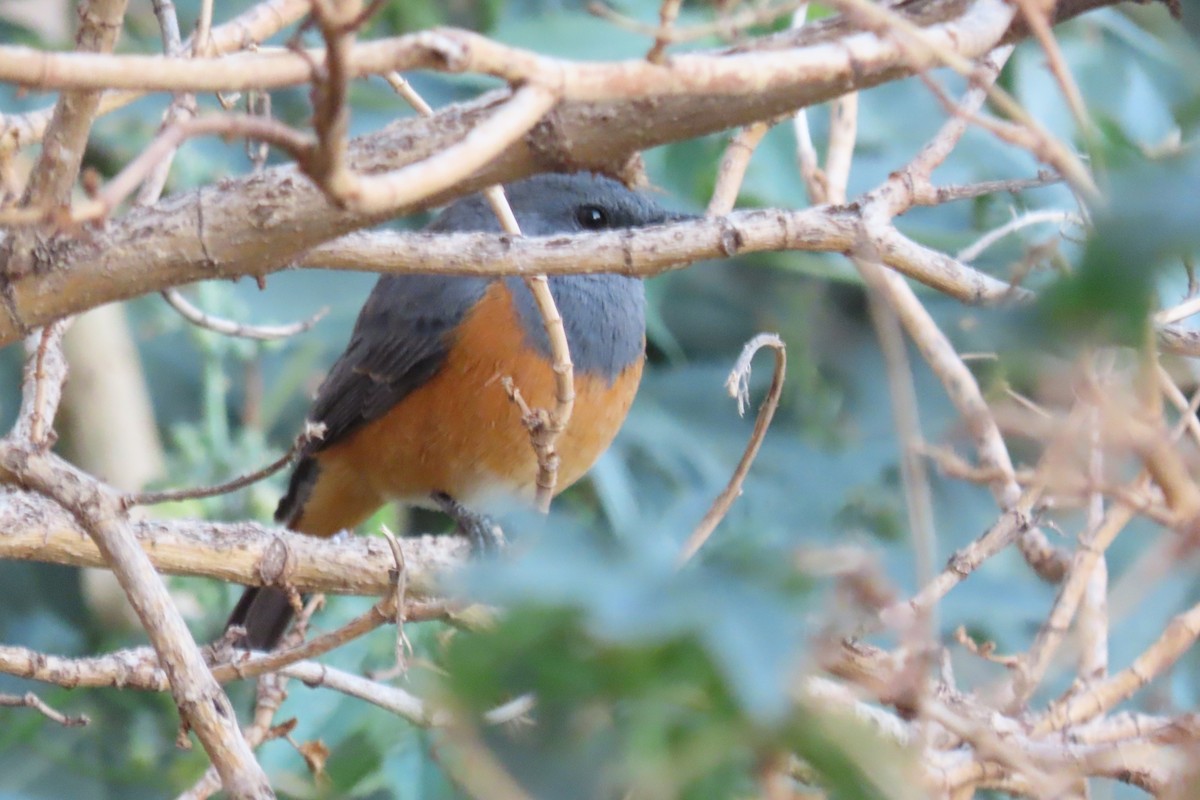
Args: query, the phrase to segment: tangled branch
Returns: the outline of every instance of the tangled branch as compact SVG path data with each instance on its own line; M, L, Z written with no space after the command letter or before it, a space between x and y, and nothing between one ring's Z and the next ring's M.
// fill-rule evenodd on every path
M352 0L271 0L216 28L207 2L192 40L182 41L174 15L159 7L164 56L111 53L126 8L120 0L90 0L75 53L49 53L0 44L0 81L61 94L54 110L0 118L0 158L37 141L44 147L19 200L0 207L0 346L28 337L21 415L0 446L0 558L108 568L117 576L152 646L76 660L0 644L0 672L56 686L113 686L171 693L185 729L196 733L213 765L188 796L206 796L222 785L232 798L274 796L252 748L289 730L273 723L289 677L374 704L413 724L449 731L470 763L461 783L525 796L471 726L521 718L537 703L526 695L476 721L386 682L335 669L314 659L387 623L477 620L440 595L441 579L466 559L466 544L450 537L317 539L262 525L134 519L125 496L51 452L65 368L60 341L73 313L160 290L186 317L223 334L264 338L297 333L311 322L275 329L229 323L188 306L173 289L191 281L264 276L295 266L405 273L522 275L540 297L559 377L550 423L565 424L573 394L570 356L544 275L597 272L650 276L703 259L766 251L806 251L848 257L862 279L885 358L918 570L917 591L901 599L864 559L835 554L822 567L861 613L861 626L899 639L892 650L861 644L833 623L815 643L820 670L795 682L796 709L845 711L896 743L919 750L923 788L956 800L988 787L1031 797L1085 796L1087 778L1110 777L1161 795L1191 775L1200 729L1194 714L1152 716L1114 710L1165 673L1200 639L1200 606L1181 611L1129 665L1109 673L1108 549L1133 520L1144 515L1172 537L1157 556L1167 563L1194 549L1200 518L1200 489L1179 446L1186 431L1200 440L1194 409L1159 354L1200 355L1200 337L1180 325L1200 307L1191 296L1153 318L1156 333L1124 368L1106 351L1084 353L1070 400L1000 402L990 397L910 281L969 304L1010 307L1034 300L1019 271L1002 280L971 265L993 243L1038 223L1089 225L1088 209L1023 214L952 256L902 233L896 220L916 208L1066 182L1086 202L1100 202L1088 165L995 85L1014 40L1033 36L1084 140L1095 125L1051 27L1110 0L924 0L896 5L840 0L831 19L744 41L720 50L668 54L669 47L694 35L678 27L679 2L663 2L646 59L599 64L551 58L462 30L440 29L363 42L358 32L376 5ZM628 175L642 149L741 126L720 167L708 218L645 229L529 240L509 223L502 235L362 232L381 220L538 172L570 168ZM193 575L250 585L381 597L369 611L338 629L269 653L233 653L224 640L200 649L163 584L162 574ZM1040 631L1021 654L998 655L991 643L958 637L968 657L999 664L1006 674L995 686L968 690L930 668L945 653L932 618L940 602L1010 544L1058 591ZM907 76L920 76L950 117L909 163L858 197L848 192L857 139L858 91ZM94 118L146 92L173 92L161 133L107 183L80 181L80 167ZM263 141L294 162L161 199L174 152L187 139L214 135ZM806 209L732 210L755 147L780 119L795 120L800 175L816 205ZM935 572L926 455L952 477L985 485L996 505L996 522ZM1035 174L970 185L936 185L932 177L973 126L1020 148L1048 167ZM294 128L258 113L193 115L191 93L265 90L312 85L312 130ZM923 443L906 340L937 379L966 432L976 462ZM384 75L423 115L356 139L347 137L351 81ZM413 69L496 77L507 87L434 112L396 72ZM782 393L783 345L777 339L775 380L742 464L684 551L694 553L736 497ZM222 684L267 675L251 725L240 728ZM324 47L272 49L256 46L308 11ZM1052 543L1046 532L1054 509L1077 507L1088 519L1076 538ZM824 160L813 142L804 108L835 101ZM534 438L542 501L554 493L554 437ZM0 696L0 705L30 709L62 725L83 724L30 694ZM807 769L775 753L761 770L767 794ZM1075 686L1045 702L1038 694L1066 656L1075 656ZM970 88L956 100L929 73L944 65L966 78ZM730 17L740 28L796 10L793 3ZM1014 461L1016 436L1037 445L1032 468ZM139 502L200 495L187 491L138 497ZM1119 473L1126 461L1141 468L1131 481Z

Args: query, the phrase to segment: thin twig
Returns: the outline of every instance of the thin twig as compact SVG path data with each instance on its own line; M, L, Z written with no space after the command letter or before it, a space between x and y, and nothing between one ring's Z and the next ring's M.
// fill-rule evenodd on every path
M680 550L677 563L684 564L700 549L740 494L742 484L761 446L781 397L786 370L786 347L777 334L762 333L751 339L745 346L726 382L728 391L737 401L739 415L743 415L748 401L750 369L754 355L765 346L774 350L775 361L772 382L758 415L747 446L725 489L719 494Z
M918 401L911 366L900 323L890 306L872 290L868 295L871 318L883 354L900 454L901 477L906 499L905 503L914 558L916 585L925 586L933 579L937 553L937 542L929 477L919 449L922 441ZM935 606L927 606L922 618L928 632L937 631Z
M1054 210L1039 210L1016 216L1007 223L987 232L975 242L957 253L956 258L966 264L975 260L987 249L1005 237L1024 228L1034 225L1051 223L1061 225L1067 223L1079 226L1083 226L1083 220L1076 213Z
M545 274L523 275L524 283L534 300L550 345L552 370L554 375L555 405L552 410L524 407L522 417L528 430L537 461L535 506L544 513L548 511L555 492L559 462L556 447L557 441L570 422L576 397L574 385L574 370L564 324ZM505 232L513 236L521 237L520 227L500 185L486 188L483 193ZM515 387L509 378L507 385L511 400L517 401L519 387Z
M936 547L931 491L924 462L917 449L922 441L917 395L899 318L886 299L887 292L881 267L852 255L851 260L866 282L870 317L883 353L894 422L897 431L900 449L901 474L906 500L906 509L915 556L917 585L924 585L933 579ZM847 202L850 171L858 135L859 92L852 92L832 102L829 142L826 155L823 186L827 203L840 204ZM909 629L921 639L912 646L913 652L924 652L934 640L937 627L935 608L930 606L915 620L918 624Z
M796 156L802 178L807 189L809 202L814 205L826 202L826 176L819 163L819 158L814 144L806 107L802 107L793 114L793 127L797 143ZM803 27L807 19L808 3L804 2L798 6L792 16L790 27L794 30Z
M671 32L680 10L683 0L661 0L660 11L660 23L655 35L655 42L646 56L646 60L653 64L659 64L663 62L666 47L671 43Z
M519 390L510 379L505 385L511 400L519 405L538 464L535 504L541 511L548 511L557 481L558 458L555 447L558 438L569 423L575 400L574 371L564 325L549 287L548 278L543 274L522 276L534 299L551 347L551 362L555 378L555 408L549 412L524 406ZM505 233L515 237L523 236L519 225L501 185L484 188L483 194ZM432 116L433 109L408 82L397 73L393 72L385 76L391 86L422 116Z
M296 645L265 653L253 653L247 656L244 651L236 651L233 660L213 665L214 678L223 683L262 676L297 662L314 659L399 618L393 595L374 604L372 608L338 628ZM403 613L406 620L414 622L456 619L452 606L437 601L429 602L410 601L405 604ZM148 685L137 688L154 688Z
M1002 707L1014 712L1025 703L1040 684L1088 588L1091 573L1109 546L1135 515L1134 509L1119 503L1110 507L1103 522L1089 537L1088 547L1077 550L1057 594L1051 611L1038 633L1020 669L1014 672L1003 696Z
M1063 179L1056 173L1048 169L1042 169L1036 177L994 180L973 182L968 184L928 185L918 187L914 195L914 204L925 206L941 205L950 202L973 199L999 193L1017 194L1024 191L1062 183Z
M726 39L731 39L752 27L769 24L792 13L798 8L806 5L807 0L790 0L773 5L759 4L739 10L735 14L722 15L711 22L692 25L684 27L676 26L665 28L661 25L651 25L622 14L600 0L594 0L585 7L589 13L623 29L645 36L650 36L667 45L694 41L712 36L720 36Z
M718 168L716 183L708 206L705 213L709 216L722 216L729 213L735 204L743 182L751 156L771 126L766 122L758 122L741 129L730 141L725 150Z
M924 614L983 563L1012 543L1022 531L1034 525L1034 516L1044 489L1040 483L1033 483L1022 495L985 533L968 545L952 554L945 569L930 582L926 584L910 599L884 609L880 614L881 621L890 626L902 630L909 626L914 615Z
M1043 48L1051 71L1060 87L1080 132L1085 136L1090 135L1093 126L1081 93L1067 66L1060 47L1052 31L1053 20L1052 16L1053 4L1048 5L1041 0L1015 0L1032 32Z
M1130 666L1106 680L1092 685L1087 691L1070 696L1051 704L1050 708L1035 721L1031 732L1035 735L1044 735L1092 719L1130 697L1172 665L1192 647L1200 636L1200 605L1196 605L1171 619L1158 639L1137 657Z
M22 695L15 695L0 693L0 707L17 708L28 708L36 711L52 721L64 727L80 727L90 724L91 720L87 715L68 715L58 711L47 704L33 692L28 692Z
M523 281L533 297L550 344L552 369L555 381L555 408L549 411L529 408L521 402L522 414L538 464L535 506L547 513L556 488L559 459L556 452L556 441L570 422L575 402L574 371L564 325L545 274L523 275ZM501 185L486 187L482 192L505 233L511 236L522 237L522 232ZM432 115L432 109L402 77L393 72L386 76L391 86L423 116ZM517 403L520 398L519 389L510 380L505 384L511 400Z
M209 56L211 49L211 37L213 6L213 0L201 0L200 11L194 33L192 37L192 57Z
M258 482L274 474L290 464L302 449L313 441L320 439L324 432L323 425L310 425L296 440L287 452L267 465L255 471L213 486L136 493L125 496L122 501L126 508L142 505L153 505L190 499L200 499L227 494Z
M388 680L404 676L407 672L414 650L405 630L405 623L408 619L407 610L407 569L405 564L403 551L396 537L385 524L381 529L381 533L391 550L396 563L396 583L391 599L390 608L393 612L396 626L395 662L390 669L370 673L371 677L376 680Z
M193 304L176 289L167 289L161 293L166 302L192 324L223 335L253 340L266 341L288 338L307 331L328 314L329 308L323 307L306 319L284 325L259 325L242 323L209 314Z
M24 440L44 451L52 446L56 438L53 427L62 395L63 386L67 378L67 365L62 348L62 339L71 322L70 318L55 323L32 335L26 343L27 356L22 391L22 403L17 422L11 435L15 438Z
M847 200L849 179L858 133L859 92L852 92L835 99L830 105L830 128L824 166L824 172L826 184L826 202L837 204L843 203Z
M1154 316L1155 323L1159 325L1170 325L1181 321L1200 312L1200 296L1192 296L1175 306L1158 312Z
M1108 569L1104 554L1100 553L1092 570L1080 605L1078 625L1081 641L1077 673L1081 688L1107 676L1109 656ZM1104 454L1101 448L1100 417L1099 409L1094 406L1088 410L1089 435L1088 480L1095 486L1102 485L1104 472ZM1095 549L1095 533L1101 529L1105 514L1104 495L1098 490L1092 492L1087 499L1086 524L1079 536L1079 549ZM1092 368L1092 380L1109 380L1111 369L1098 370ZM1094 367L1096 359L1094 355L1088 362L1088 367ZM1104 387L1096 386L1097 391L1102 392Z
M419 115L426 117L432 116L434 112L432 108L400 73L393 71L385 74L384 78L394 90L398 94L416 110Z

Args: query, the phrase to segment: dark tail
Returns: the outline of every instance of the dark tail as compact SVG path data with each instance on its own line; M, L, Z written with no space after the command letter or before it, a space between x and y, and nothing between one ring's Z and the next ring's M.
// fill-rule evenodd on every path
M271 650L278 644L295 614L286 593L279 589L271 587L248 587L226 623L226 629L235 625L243 627L246 632L245 637L235 642L235 646L259 650ZM292 475L287 492L280 502L275 513L275 520L289 527L294 525L319 471L317 461L309 456L301 459Z
M294 612L287 594L276 587L248 587L230 616L225 628L237 625L246 630L245 637L235 642L235 646L258 650L271 650L278 644L292 619Z

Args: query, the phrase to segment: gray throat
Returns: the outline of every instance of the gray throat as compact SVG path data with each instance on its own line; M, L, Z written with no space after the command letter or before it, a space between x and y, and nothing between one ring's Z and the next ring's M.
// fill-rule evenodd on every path
M606 378L611 384L622 371L643 357L645 337L645 301L643 283L638 278L609 274L553 276L549 279L551 291L563 319L572 361L577 371ZM544 355L551 356L549 340L532 294L519 277L507 277L507 281L528 340Z

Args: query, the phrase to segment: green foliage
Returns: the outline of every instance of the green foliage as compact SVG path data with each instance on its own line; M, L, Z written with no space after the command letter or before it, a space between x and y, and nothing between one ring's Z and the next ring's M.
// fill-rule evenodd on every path
M1195 150L1158 160L1149 160L1139 155L1127 140L1120 140L1111 149L1123 164L1114 171L1108 196L1112 201L1096 213L1096 234L1086 243L1078 271L1060 280L1044 294L1040 309L1049 326L1049 335L1055 340L1088 339L1136 345L1146 337L1145 319L1156 303L1157 287L1166 268L1178 268L1182 258L1194 254L1200 238L1197 233L1194 210L1197 187L1200 183L1200 154Z

